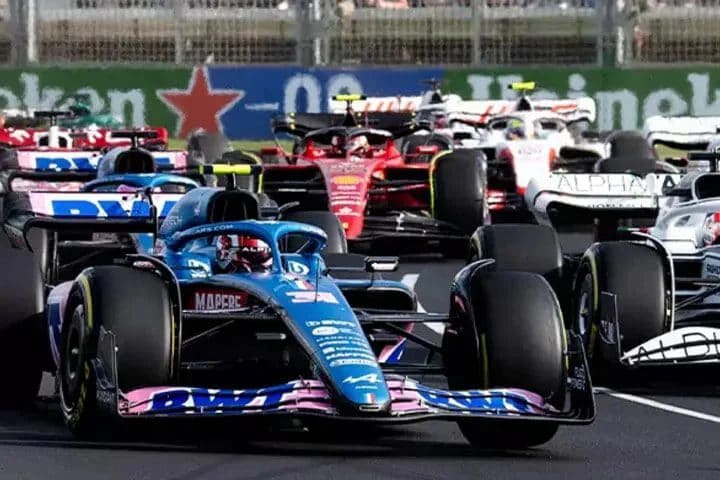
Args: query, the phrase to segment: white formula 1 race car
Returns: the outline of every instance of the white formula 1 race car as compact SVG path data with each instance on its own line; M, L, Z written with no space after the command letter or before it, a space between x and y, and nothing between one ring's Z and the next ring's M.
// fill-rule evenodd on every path
M589 174L555 173L530 181L525 198L540 225L497 225L481 227L472 238L470 262L491 258L500 269L519 269L543 274L554 287L561 301L567 326L581 337L594 370L606 373L617 367L710 363L720 361L720 175L717 171L718 154L706 152L690 155L690 161L707 164L709 172L679 172L664 163L630 173L593 173ZM578 251L562 251L559 240L564 226L584 220L592 226L594 244Z

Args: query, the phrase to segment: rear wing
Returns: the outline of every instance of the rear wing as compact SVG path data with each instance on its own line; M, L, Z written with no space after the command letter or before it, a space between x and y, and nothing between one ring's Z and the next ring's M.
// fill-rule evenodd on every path
M542 214L549 214L549 210L560 212L564 208L568 214L570 209L589 218L594 216L587 214L621 216L625 214L632 215L634 211L650 214L659 207L659 199L667 195L682 180L683 174L649 174L645 176L628 173L595 173L589 174L553 173L545 177L532 179L529 183L524 197L533 210Z
M311 113L282 115L272 119L271 126L274 133L286 133L301 138L311 131L334 127L368 126L375 129L388 131L396 138L414 131L412 126L414 117L413 113L393 112L354 112L354 124L348 125L346 114L322 113L315 114Z
M444 104L430 103L425 96L404 96L370 97L364 100L354 102L353 106L356 112L415 112L425 109L443 107L447 113L455 113L467 116L468 122L473 116L476 123L481 125L487 122L492 116L510 113L516 110L517 100L463 100L457 95L443 95ZM597 114L597 107L594 99L589 96L575 99L541 100L530 100L534 110L551 112L562 117L566 122L584 121L595 122ZM344 102L330 100L330 112L337 114L344 112L345 106Z
M359 100L353 103L353 107L356 112L415 112L422 104L423 96L388 96L386 97L368 97L364 100ZM329 104L329 110L331 113L340 114L344 113L346 106L345 102L330 99Z
M31 208L31 216L24 225L25 235L32 227L55 231L125 232L130 233L153 233L157 231L158 225L168 214L174 205L182 198L183 194L152 194L152 196L140 192L127 194L121 193L30 192L28 196Z
M588 97L573 99L549 100L530 100L533 111L548 112L560 116L564 121L569 123L581 121L595 122L597 113L595 101ZM475 116L478 124L483 125L494 116L508 114L517 111L517 100L495 100L475 101L467 101L451 102L446 105L446 112L468 116Z
M54 125L48 128L43 128L33 124L25 127L10 127L0 128L0 145L18 148L46 147L49 145L86 150L98 150L120 146L128 146L132 144L132 140L125 135L126 130L120 130L92 127L77 129L62 128ZM146 127L136 131L148 134L141 140L140 145L150 148L154 146L163 147L167 145L169 136L167 129L163 127Z
M103 155L98 151L76 150L18 150L16 154L19 168L11 172L8 183L10 190L17 191L45 190L58 191L78 191L84 182L88 182L96 178L98 165ZM156 163L158 172L173 173L181 174L188 169L187 152L183 151L152 151L151 153Z
M657 144L680 150L705 150L714 139L720 138L720 116L693 117L683 116L670 117L666 116L651 116L645 120L643 127L643 133L649 145L654 148Z

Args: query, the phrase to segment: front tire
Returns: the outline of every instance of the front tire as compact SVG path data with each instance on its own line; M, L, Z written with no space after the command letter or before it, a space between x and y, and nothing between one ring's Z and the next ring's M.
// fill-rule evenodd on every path
M586 253L580 265L575 286L572 328L581 338L591 364L596 371L606 370L618 364L617 349L613 346L605 346L600 340L600 292L608 292L617 295L617 313L621 337L621 350L625 352L663 333L666 321L666 280L662 260L655 250L644 245L627 242L607 242L593 245Z
M158 276L152 273L119 266L105 266L87 270L80 275L72 288L67 304L60 348L60 364L58 374L60 389L60 402L66 424L73 435L81 438L94 437L100 434L98 417L100 413L96 399L96 373L92 362L97 358L101 329L114 334L117 350L116 365L120 390L125 392L142 387L168 385L171 380L172 353L174 340L172 315L168 288Z
M562 316L558 301L546 280L539 275L525 272L492 272L476 269L469 278L469 291L471 295L471 313L452 329L447 329L443 339L443 349L448 371L449 387L454 390L501 388L521 388L537 394L561 411L565 400L567 374L565 352L567 348ZM558 430L557 423L517 420L510 421L469 418L458 422L461 431L472 445L484 448L524 448L543 444L550 440ZM463 318L459 310L451 313ZM508 301L508 292L512 292L512 301Z

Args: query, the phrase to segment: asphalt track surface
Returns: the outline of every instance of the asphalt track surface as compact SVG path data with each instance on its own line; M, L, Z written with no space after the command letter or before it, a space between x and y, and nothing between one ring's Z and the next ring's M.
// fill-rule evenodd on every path
M65 431L53 399L39 400L32 410L21 412L0 412L0 480L41 479L48 480L150 479L154 480L257 479L421 479L506 478L531 479L537 478L720 479L720 388L702 384L718 384L718 371L705 373L701 383L684 375L672 379L663 374L639 387L602 391L596 395L598 419L589 427L563 427L550 443L533 450L476 452L469 447L453 423L433 422L389 429L378 436L365 436L349 429L317 441L303 432L253 431L229 425L206 431L179 431L156 428L142 436L142 440L92 444L75 441ZM448 302L448 285L461 263L416 258L407 258L395 277L414 284L423 306L429 311L446 311ZM43 384L43 394L51 395L52 381L49 376Z

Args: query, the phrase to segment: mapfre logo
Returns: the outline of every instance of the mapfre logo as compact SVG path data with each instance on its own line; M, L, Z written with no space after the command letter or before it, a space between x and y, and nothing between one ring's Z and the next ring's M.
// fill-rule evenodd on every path
M192 310L231 310L243 308L248 305L248 294L245 292L221 290L200 290L195 292L191 298L191 304L188 308Z

